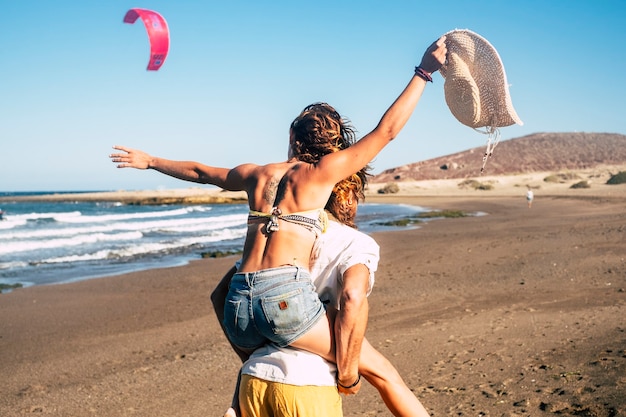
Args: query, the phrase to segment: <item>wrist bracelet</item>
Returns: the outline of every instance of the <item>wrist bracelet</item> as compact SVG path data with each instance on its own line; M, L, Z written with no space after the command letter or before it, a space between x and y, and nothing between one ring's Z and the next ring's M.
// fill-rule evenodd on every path
M337 380L337 385L345 389L350 389L354 387L359 384L361 379L361 375L359 374L358 373L358 377L356 380L352 385L346 386L345 386L338 381L340 380Z
M427 82L433 82L431 75L422 68L418 66L419 67L415 67L415 75L421 78Z

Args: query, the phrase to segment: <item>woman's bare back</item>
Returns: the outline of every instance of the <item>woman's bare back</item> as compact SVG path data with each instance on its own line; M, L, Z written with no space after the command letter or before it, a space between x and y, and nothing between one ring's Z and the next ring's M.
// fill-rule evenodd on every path
M258 216L251 215L248 224L248 230L240 272L248 272L289 265L309 267L310 255L317 233L324 232L302 222L287 221L290 215L295 214L315 222L315 216L324 216L323 209L333 188L315 181L315 176L311 174L309 164L295 161L257 166L244 174L251 213ZM277 222L274 231L270 231L272 221Z

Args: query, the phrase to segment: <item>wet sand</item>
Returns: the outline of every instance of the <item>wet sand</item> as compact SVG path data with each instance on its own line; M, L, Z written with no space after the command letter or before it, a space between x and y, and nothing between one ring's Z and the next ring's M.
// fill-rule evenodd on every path
M373 234L381 246L381 261L370 303L370 318L367 337L391 360L433 416L626 416L626 185L598 190L555 191L539 190L532 208L527 207L521 187L508 193L454 192L444 195L429 193L423 185L398 195L369 195L366 201L415 204L432 208L484 212L488 215L432 221L415 230ZM219 416L229 402L239 362L221 332L209 301L210 291L236 258L198 260L186 266L142 272L69 284L26 288L0 295L0 415L107 416ZM357 396L344 398L345 416L390 416L374 389L365 386Z

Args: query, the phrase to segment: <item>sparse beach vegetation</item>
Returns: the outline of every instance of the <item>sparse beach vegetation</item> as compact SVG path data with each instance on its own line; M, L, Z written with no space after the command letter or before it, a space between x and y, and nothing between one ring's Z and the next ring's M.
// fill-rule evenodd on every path
M460 218L469 216L469 214L460 210L440 210L436 211L432 211L420 213L416 215L388 221L374 223L380 226L403 227L409 226L421 223L426 219L447 218Z
M586 189L591 187L590 183L586 180L584 180L573 184L569 187L572 189Z
M565 183L574 180L578 180L582 178L577 174L572 172L567 172L569 173L559 173L551 175L548 176L544 178L544 182L553 183Z
M421 213L416 216L419 218L425 219L434 218L458 218L465 217L469 216L469 214L460 210L441 210L437 211L432 211Z
M606 184L613 185L622 184L626 183L626 171L622 171L618 173L611 176L610 178L606 183Z
M404 227L419 223L421 222L419 219L411 217L407 217L405 218L399 219L383 222L377 222L374 224L380 226L399 227Z
M0 294L7 290L13 290L18 288L22 288L24 286L20 283L10 284L0 283Z
M491 190L494 188L493 184L485 182L481 182L473 179L468 179L458 184L459 188L463 189L470 188L476 190Z
M230 251L226 251L217 250L215 251L204 252L200 254L203 259L206 258L221 258L230 256L235 255L242 254L241 250L236 251L234 250Z
M394 194L399 192L399 187L397 183L388 183L377 191L380 194Z

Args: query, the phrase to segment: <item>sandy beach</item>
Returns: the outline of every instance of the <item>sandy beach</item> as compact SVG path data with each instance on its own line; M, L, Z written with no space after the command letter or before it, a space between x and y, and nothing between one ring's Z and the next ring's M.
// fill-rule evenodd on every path
M433 416L626 416L626 186L593 186L589 189L571 190L566 184L547 187L537 178L500 179L495 191L460 190L452 184L427 182L404 185L396 195L377 195L373 190L365 201L410 204L434 208L486 213L486 215L431 221L417 229L373 234L381 247L381 261L370 303L369 340L391 360ZM209 293L236 258L197 260L188 265L61 285L24 288L0 295L0 416L46 415L55 416L220 416L229 402L239 363L220 330L210 304ZM344 398L345 416L390 416L374 389L366 385L357 396ZM535 202L530 210L524 198L525 184L538 183Z

